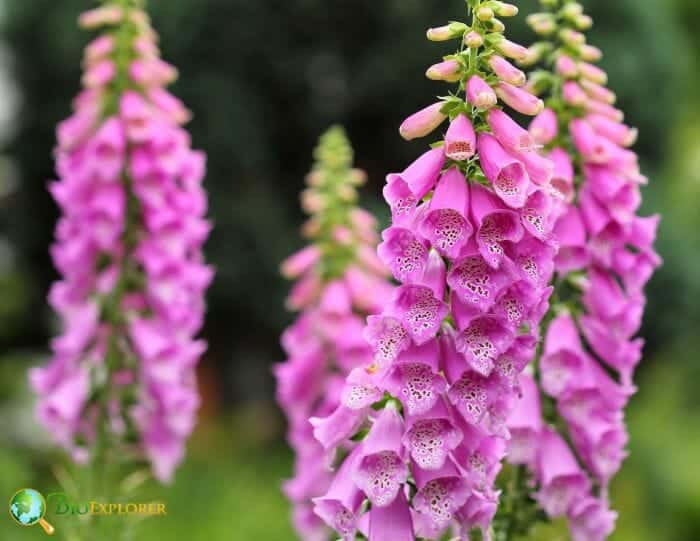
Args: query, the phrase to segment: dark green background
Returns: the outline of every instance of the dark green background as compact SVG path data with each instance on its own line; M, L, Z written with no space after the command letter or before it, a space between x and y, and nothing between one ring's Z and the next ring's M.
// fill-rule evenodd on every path
M402 168L422 150L424 142L404 143L396 132L401 119L446 91L444 86L424 79L425 68L450 50L449 45L426 42L425 28L463 17L463 2L452 0L150 0L150 7L165 58L179 67L181 78L173 89L196 114L190 127L195 145L209 153L208 187L215 230L207 247L207 258L218 270L209 295L209 315L204 334L211 346L200 371L206 400L200 427L174 488L155 492L172 506L169 518L148 521L134 538L277 540L288 539L287 514L276 487L289 468L289 456L280 441L284 426L272 402L271 364L283 358L276 339L291 317L282 310L287 285L277 276L277 262L300 245L298 196L317 135L334 121L344 123L354 144L358 164L369 171L371 181L363 192L364 204L386 219L379 195L385 173ZM645 211L665 214L658 246L666 263L651 283L643 334L647 339L646 358L638 378L640 391L630 406L631 456L611 493L622 515L614 541L694 541L700 538L700 396L696 390L700 368L697 357L700 289L700 110L699 5L693 0L593 0L584 3L597 22L589 40L605 50L604 66L629 123L641 128L638 150L651 183L645 190ZM43 362L55 322L45 304L45 293L55 274L47 254L57 211L44 188L51 176L55 123L69 114L69 102L79 88L81 49L90 37L76 28L77 13L92 5L88 0L5 0L0 3L1 39L7 54L0 59L19 93L18 106L3 148L0 184L12 181L16 190L0 201L0 234L12 248L12 257L0 250L0 472L0 498L29 483L50 492L59 486L48 465L56 459L31 421L31 397L27 394L25 370L32 363ZM2 539L28 539L40 533L0 521ZM521 16L508 24L514 38L525 42L531 38ZM567 539L555 525L537 539ZM535 6L533 0L518 2L524 15Z

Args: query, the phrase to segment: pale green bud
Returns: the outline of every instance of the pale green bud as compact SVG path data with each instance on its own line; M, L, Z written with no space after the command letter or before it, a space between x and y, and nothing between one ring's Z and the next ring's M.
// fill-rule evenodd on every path
M595 62L599 61L602 57L602 53L600 49L594 46L590 45L582 45L579 50L582 59L587 62Z
M571 29L565 28L560 31L559 35L563 42L572 47L576 47L584 45L586 41L585 36L581 33Z
M476 49L481 47L484 43L484 39L482 35L475 31L471 31L466 33L464 37L464 42L466 46L472 49Z
M427 32L427 38L432 41L445 41L461 37L468 28L466 24L459 22L452 22L447 25L441 26L442 27L430 28Z
M581 15L576 18L574 22L577 29L582 30L586 30L590 29L593 25L593 20L590 16L586 15Z
M502 33L505 31L505 26L502 21L496 18L492 18L488 23L490 25L491 31L495 32Z
M570 20L574 20L578 16L583 14L583 8L580 3L575 2L571 2L563 6L561 10L561 15L565 18Z
M526 23L531 27L533 31L539 35L547 36L555 32L558 27L555 17L551 14L547 13L537 13L529 15L526 19Z
M488 34L487 41L502 55L517 61L522 61L526 59L528 55L528 49L519 44L518 44L507 39L500 34L494 33L495 34Z
M348 178L351 184L355 186L360 186L366 183L367 179L367 173L363 170L358 168L354 168L350 170Z
M484 6L480 6L476 11L476 15L479 20L483 22L489 21L494 18L495 14L492 8Z
M507 3L498 1L496 2L491 2L488 4L494 11L498 16L505 17L512 17L518 14L519 10L517 6Z

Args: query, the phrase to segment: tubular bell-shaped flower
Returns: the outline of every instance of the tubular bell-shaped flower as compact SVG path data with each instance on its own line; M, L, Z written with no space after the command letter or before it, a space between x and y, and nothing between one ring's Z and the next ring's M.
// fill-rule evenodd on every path
M48 301L61 318L63 333L52 341L53 357L46 367L33 369L29 378L39 397L38 415L45 426L78 461L100 460L101 451L121 445L137 451L150 461L156 478L167 482L184 454L185 440L192 431L199 402L194 369L207 344L195 338L204 321L204 292L212 278L212 269L204 264L202 249L211 227L205 218L207 203L202 184L205 168L205 154L191 149L189 134L181 127L191 116L181 102L164 89L176 77L176 70L159 58L157 39L139 0L108 0L103 6L84 13L79 20L85 28L106 28L85 50L84 89L74 102L74 114L58 125L56 157L58 180L48 186L62 213L50 253L61 277L51 288Z
M460 39L465 46L428 70L430 79L459 82L458 92L408 118L399 133L408 140L423 136L449 121L442 139L401 173L388 175L384 195L392 211L392 224L383 232L378 254L400 284L381 313L368 318L365 335L374 352L371 361L347 378L345 392L355 389L359 380L377 400L337 419L313 419L320 442L339 442L336 462L353 450L336 471L334 486L347 478L348 461L353 461L355 487L361 491L364 503L352 513L357 525L369 514L368 541L390 539L443 539L445 535L467 539L473 527L481 530L485 539L491 538L500 493L495 484L510 436L506 422L519 393L519 376L535 355L541 319L547 309L556 248L551 214L556 205L550 183L555 166L539 154L539 144L502 107L536 115L544 104L523 88L525 77L508 59L525 57L526 49L501 36L502 23L494 17L514 15L518 9L502 2L469 1L470 25L454 22L427 32L430 40ZM335 517L317 508L317 514L342 537ZM397 517L397 535L386 537L386 517Z
M577 541L604 541L613 531L616 514L609 510L607 486L626 456L627 433L624 421L624 407L635 389L632 384L634 369L640 360L643 340L635 337L640 327L645 302L643 287L661 262L653 247L659 217L642 218L636 215L641 200L640 185L647 181L640 173L636 154L627 149L636 140L637 131L622 123L622 112L614 108L615 95L604 86L608 76L593 64L601 53L585 43L584 31L593 23L576 1L541 1L547 12L530 16L528 21L543 40L532 47L527 63L534 64L545 58L543 69L533 73L527 86L546 98L546 108L530 125L530 134L541 143L555 165L552 184L560 196L553 217L553 234L562 247L555 261L556 272L551 315L543 352L535 369L543 400L552 403L548 420L564 432L565 440L551 428L540 428L540 438L530 436L543 422L529 391L518 404L509 426L523 435L510 461L528 466L538 486L536 499L549 516L568 516L572 537ZM545 30L539 22L550 21Z
M304 229L311 244L289 257L281 266L282 275L297 281L289 296L288 307L302 312L282 336L282 344L288 359L275 367L278 400L289 420L288 439L295 452L295 476L283 486L294 507L294 526L302 539L324 541L330 538L326 522L344 538L354 541L359 522L361 491L355 484L361 465L368 485L401 462L391 451L401 445L402 430L390 426L399 417L389 419L386 437L355 450L334 480L330 470L329 450L346 443L347 439L359 430L370 406L382 398L382 393L372 387L362 367L372 362L372 350L363 337L363 322L367 315L379 312L390 296L388 273L373 254L378 240L375 219L357 206L356 188L365 181L364 171L352 168L352 150L342 128L334 127L322 136L314 154L316 162L307 179L308 188L302 194L303 207L311 216ZM406 515L397 504L370 516L370 528L383 540L387 531L385 521ZM397 494L390 490L401 485L401 472L396 470L396 483L375 489L376 502L389 502ZM394 242L399 253L407 241L398 234Z

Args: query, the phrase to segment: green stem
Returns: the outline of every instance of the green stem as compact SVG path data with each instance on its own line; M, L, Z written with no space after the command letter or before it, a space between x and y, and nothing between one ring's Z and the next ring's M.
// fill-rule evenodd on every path
M132 181L125 167L121 175L123 187L127 196L124 230L122 237L123 252L119 261L117 281L111 293L102 299L103 307L103 321L109 324L110 332L108 337L103 376L98 383L100 387L95 394L94 401L98 407L97 432L92 461L92 472L90 476L90 497L109 497L113 473L113 453L114 442L109 429L109 418L108 403L115 398L111 393L113 373L125 367L128 356L119 338L126 336L126 323L122 309L125 294L129 291L133 276L136 271L130 258L137 241L139 206L132 189ZM135 87L129 76L129 67L135 56L133 45L134 38L138 35L138 29L129 17L132 10L141 6L139 0L105 0L105 4L119 5L124 11L124 19L113 32L115 47L113 57L116 67L116 76L106 91L102 115L103 120L117 114L120 98L126 90ZM85 539L94 539L98 529L97 521L93 518L87 522L90 536ZM128 145L125 151L126 156L131 152Z

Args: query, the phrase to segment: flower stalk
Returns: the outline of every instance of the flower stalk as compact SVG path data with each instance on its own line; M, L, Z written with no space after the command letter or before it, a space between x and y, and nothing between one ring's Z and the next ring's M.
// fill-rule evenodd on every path
M388 175L383 194L392 211L392 224L383 232L378 254L400 284L380 314L369 316L364 335L372 347L372 363L353 371L345 381L342 403L325 417L313 419L314 435L333 459L335 474L326 494L313 500L315 513L344 540L398 541L449 537L499 539L513 526L494 518L502 501L496 483L510 437L505 425L519 394L519 379L535 355L541 319L547 309L556 247L551 229L559 207L549 187L554 165L541 155L531 135L510 116L509 109L531 115L539 114L545 104L527 90L525 74L512 63L527 56L529 50L505 38L502 18L517 14L517 7L503 2L470 0L467 4L468 23L454 22L428 30L428 40L458 42L458 50L427 69L428 78L455 83L453 91L406 119L398 131L407 140L426 137L448 122L444 135L402 172Z
M323 442L334 439L339 426L356 423L351 410L341 408L328 424L315 421L332 413L343 400L363 400L362 396L343 396L343 384L346 376L371 362L372 352L362 335L364 317L380 311L390 296L391 288L386 270L375 254L378 238L375 218L357 205L357 188L367 180L364 171L352 167L352 148L342 128L334 126L322 136L314 153L315 165L307 177L307 188L302 194L302 207L311 216L302 229L310 244L283 262L281 272L286 278L296 280L287 301L288 309L300 312L295 321L282 335L282 344L288 359L274 368L277 381L277 398L288 419L288 440L295 453L295 476L284 483L284 492L293 504L293 523L301 539L324 541L329 539L328 531L320 517L313 513L313 500L331 490L332 476L328 468L328 457L323 445L313 436L315 430Z
M546 338L531 381L509 422L513 438L509 462L529 470L536 491L526 497L534 498L549 518L566 517L574 541L604 541L613 531L617 514L609 508L608 485L627 455L628 434L624 422L624 408L634 391L633 372L641 357L643 339L637 338L645 303L643 288L661 262L653 247L659 216L641 217L637 214L641 201L640 187L647 179L641 174L636 154L627 148L635 142L637 131L622 123L623 113L614 107L616 95L606 87L607 74L592 63L600 59L601 51L587 43L584 32L593 24L579 3L571 0L542 1L543 12L528 16L528 22L540 39L522 64L539 67L531 73L527 87L545 99L546 109L531 123L529 131L556 165L551 182L564 206L553 227L561 249L556 257L553 302L546 319Z
M91 462L98 471L119 457L130 463L149 462L157 479L169 482L184 453L185 441L194 425L198 401L194 368L206 345L195 337L203 322L205 292L214 272L204 264L201 249L211 227L206 220L206 195L202 187L205 159L203 153L191 150L188 133L181 127L191 116L182 103L164 88L176 78L176 70L160 59L156 38L141 0L109 0L80 16L80 26L104 31L85 48L83 90L73 103L74 114L58 125L56 157L58 180L48 186L62 212L51 253L61 277L52 287L48 300L61 318L62 334L52 341L53 357L46 367L31 370L30 380L39 397L39 418L78 463Z

